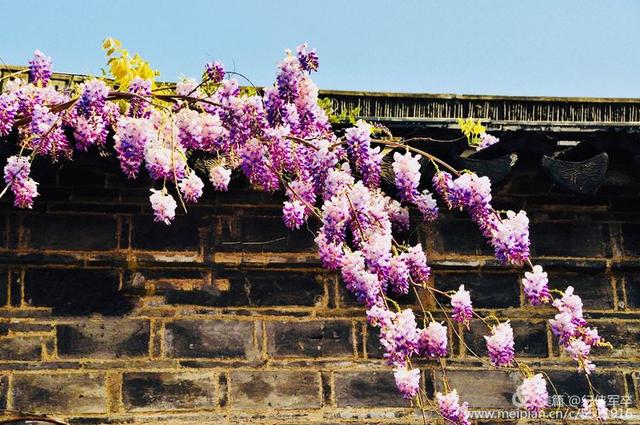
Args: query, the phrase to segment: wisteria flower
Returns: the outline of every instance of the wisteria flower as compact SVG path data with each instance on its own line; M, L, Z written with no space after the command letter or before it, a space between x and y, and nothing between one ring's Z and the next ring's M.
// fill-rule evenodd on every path
M4 168L4 180L11 190L14 195L14 206L21 208L25 208L32 209L34 198L38 196L37 185L39 184L30 177L31 164L29 158L25 156L19 156L15 155L8 158L6 166Z
M285 224L288 228L293 230L298 229L301 227L305 220L305 215L306 207L303 203L298 200L292 201L285 201L283 205L283 219Z
M134 118L148 118L150 115L150 109L151 101L150 103L151 91L151 81L143 79L139 77L135 77L129 85L128 91L134 95L129 104L128 115Z
M453 309L452 318L457 322L463 324L468 327L469 322L473 316L473 310L469 291L465 290L464 285L460 285L459 289L451 296L450 302Z
M205 68L205 72L210 82L215 83L220 83L224 79L225 73L224 65L218 61L213 61L215 62L210 62L206 64Z
M525 212L521 211L517 214L512 211L507 211L507 217L497 222L492 234L492 244L495 248L496 258L504 264L509 264L522 265L525 261L529 259L529 221Z
M200 177L195 174L192 170L188 176L179 181L178 185L181 193L184 198L186 202L197 202L203 193L204 184Z
M542 267L539 265L535 265L531 272L525 272L525 278L521 280L525 294L532 305L538 305L549 302L550 298L547 273L543 271Z
M418 395L420 379L420 369L410 369L403 367L395 369L394 375L396 386L404 399L411 399Z
M324 183L324 188L323 199L326 201L348 189L356 182L350 171L349 164L345 162L340 168L332 168L328 170Z
M426 328L421 330L418 339L418 353L423 356L430 357L443 357L447 355L447 328L440 323L433 321L432 320Z
M150 196L151 205L154 212L154 221L163 223L169 225L175 217L175 211L177 207L177 203L171 195L159 190L151 189L152 194Z
M407 252L404 255L405 261L409 268L411 277L413 281L420 284L425 283L429 280L431 272L430 268L427 264L426 256L420 243L416 245L408 248Z
M11 131L14 125L15 118L18 111L18 102L16 97L9 94L5 93L0 95L0 136L4 136L8 135Z
M563 312L555 315L554 319L550 319L549 321L551 328L553 334L558 337L561 344L566 343L571 337L575 335L577 328L572 316L567 312Z
M403 207L399 202L393 199L389 198L386 206L386 210L395 228L401 231L408 230L410 226L410 215L408 207Z
M606 400L600 397L595 399L585 397L582 399L581 418L597 418L601 422L606 421L609 417L609 411L606 405Z
M372 326L380 327L382 328L386 327L391 326L393 320L395 316L395 314L382 305L374 305L367 309L366 313L368 322Z
M414 312L410 309L406 309L398 313L394 314L391 324L383 328L380 333L380 342L385 350L384 357L389 365L394 365L400 367L404 367L407 363L407 359L416 351L418 338L417 327Z
M582 312L583 304L581 298L577 295L574 294L574 289L572 286L568 286L563 294L562 298L554 300L553 306L557 308L559 312L569 314L572 320L575 324L580 326L586 323L583 318L583 310Z
M110 90L106 83L102 80L96 79L92 79L85 82L80 85L81 94L77 104L77 108L84 116L88 117L93 114L101 114L104 108L105 102Z
M307 44L304 43L297 47L297 58L303 70L310 72L313 71L317 71L319 65L319 61L318 56L315 49L309 49Z
M231 176L231 170L221 165L210 167L209 173L209 177L212 184L215 190L220 191L227 191Z
M377 274L373 273L367 269L364 257L360 251L353 251L349 252L345 252L341 259L341 267L342 277L345 283L346 288L357 298L359 302L363 303L367 306L375 305L379 303L382 297L382 287Z
M539 374L526 378L517 389L517 392L523 404L528 411L538 413L548 405L548 393L546 387L546 382L542 374Z
M418 209L421 213L425 221L435 221L438 217L439 213L439 209L437 203L432 194L426 190L421 193L415 197L414 202Z
M29 63L29 81L35 85L43 87L48 85L52 74L52 59L39 50L35 50L33 58Z
M35 105L32 112L31 121L29 125L30 134L29 143L33 150L42 155L48 155L52 157L54 161L63 156L71 157L71 148L68 140L62 128L62 121L60 115L53 112L48 107L41 105Z
M495 366L499 367L511 365L514 358L514 346L513 331L509 322L504 322L492 328L490 336L484 336L487 344L487 348L491 362Z
M355 164L357 170L361 173L364 183L369 187L377 187L380 183L380 177L382 158L379 148L371 148L371 136L372 126L362 121L358 121L355 127L350 128L345 131L346 145L348 154Z
M155 131L150 121L142 118L134 118L124 117L118 121L114 136L115 148L123 172L130 178L135 178L143 161L146 144L155 137Z
M395 177L395 185L398 190L400 198L410 202L414 201L418 193L417 189L420 181L420 170L419 155L412 156L408 151L403 155L398 152L394 153L393 157L394 161L392 165Z
M315 239L318 249L318 253L322 262L323 266L331 270L336 270L341 265L344 254L342 242L328 242L324 234L319 232Z
M410 283L410 271L404 255L399 255L391 258L389 262L388 278L393 291L400 294L408 294Z
M198 84L195 79L189 78L183 78L176 84L176 88L175 90L177 95L188 97L198 97L196 92L198 89Z
M482 133L480 136L480 143L476 146L476 150L479 151L483 149L485 149L499 142L499 138L498 138L487 133Z
M443 171L439 171L432 177L432 184L435 191L442 199L449 209L455 208L450 199L451 193L453 190L453 180L452 175L448 173Z
M453 389L449 393L445 394L438 392L436 394L436 398L440 414L450 423L460 425L470 425L468 405L467 401L462 404L459 403L459 398L457 390Z
M164 145L161 141L155 140L150 140L144 147L144 154L145 166L150 175L154 180L165 179L180 179L184 178L186 165L184 154Z

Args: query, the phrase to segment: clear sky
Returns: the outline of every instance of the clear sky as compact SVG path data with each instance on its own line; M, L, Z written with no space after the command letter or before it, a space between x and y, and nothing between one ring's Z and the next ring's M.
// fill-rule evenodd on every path
M160 71L162 80L174 80L182 75L198 77L206 60L221 59L225 65L249 76L259 85L271 84L276 63L283 55L283 50L305 41L317 48L320 58L320 71L314 78L321 88L328 89L475 94L625 97L640 97L640 0L482 0L402 1L298 0L155 1L117 0L102 1L80 0L20 0L1 3L0 56L8 64L25 64L36 47L54 58L56 71L96 74L105 61L100 46L106 36L118 37L131 52L138 52Z

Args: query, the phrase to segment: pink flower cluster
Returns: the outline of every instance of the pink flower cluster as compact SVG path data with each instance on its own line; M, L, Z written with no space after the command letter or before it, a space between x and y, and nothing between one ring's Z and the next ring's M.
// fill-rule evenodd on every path
M487 148L499 142L500 139L487 133L482 133L480 136L480 143L476 146L476 150L479 151Z
M469 291L465 290L464 285L460 285L459 289L451 296L450 302L453 309L452 317L455 321L468 327L470 321L473 316L473 310Z
M408 150L404 155L398 152L394 153L392 167L395 177L395 184L399 194L399 198L403 201L415 204L423 216L425 220L432 221L436 219L438 215L438 209L436 201L427 189L420 193L418 189L420 182L420 164L418 155L413 156Z
M543 271L542 267L539 265L534 265L531 272L525 272L525 278L522 279L523 288L529 302L533 305L538 305L548 303L551 297L549 291L547 273Z
M601 397L593 399L594 398L583 398L582 402L581 414L581 418L588 419L597 418L601 422L606 421L609 417L609 410L606 405L606 400Z
M537 374L523 380L522 384L517 388L517 392L523 404L528 411L538 413L548 406L548 393L546 387L546 382L542 374Z
M498 367L509 366L512 364L514 357L514 342L513 331L509 322L503 322L491 329L491 334L485 337L489 357L493 365Z
M466 209L473 220L478 226L483 234L494 247L496 258L505 264L512 264L521 265L529 259L529 222L525 212L521 211L517 213L510 211L506 212L506 217L501 218L493 209L491 205L491 185L488 177L480 177L472 173L463 173L454 180L449 173L439 171L433 178L434 189L451 209Z
M356 126L346 130L345 134L347 151L357 170L361 174L363 182L370 188L379 187L382 158L380 147L374 148L371 147L371 138L372 126L360 120Z
M412 399L418 394L420 382L420 369L410 369L402 367L394 370L394 375L396 386L404 399Z
M467 402L460 404L457 390L453 389L450 393L445 394L439 393L441 392L436 393L436 399L440 415L449 423L459 425L470 425L470 416Z
M447 346L447 328L440 323L433 321L425 328L420 331L418 339L417 348L418 352L421 356L434 358L437 357L445 357L448 351Z
M175 212L177 204L174 198L170 195L162 191L151 189L150 201L154 214L154 220L157 222L161 222L168 225L175 217Z
M29 158L24 156L13 156L8 158L7 164L4 169L4 180L14 194L14 206L21 208L32 208L34 198L38 196L37 185L39 184L30 177L31 164Z
M574 294L574 288L570 286L566 288L561 298L554 300L552 304L558 311L554 318L549 320L552 332L558 338L560 343L573 360L578 361L578 369L589 375L595 368L595 366L588 357L593 347L605 345L604 341L599 335L597 329L587 326L587 323L583 316L583 303L579 296Z

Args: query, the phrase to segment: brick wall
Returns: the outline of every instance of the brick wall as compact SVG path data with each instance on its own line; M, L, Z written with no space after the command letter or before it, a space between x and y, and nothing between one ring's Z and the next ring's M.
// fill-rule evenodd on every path
M422 423L421 416L396 394L390 369L383 367L374 329L367 328L363 311L345 291L334 274L324 272L313 252L312 233L307 229L291 233L281 225L279 198L238 188L226 194L205 193L205 201L177 218L172 227L154 224L147 202L148 181L126 182L115 164L80 155L77 163L54 167L34 167L42 195L33 211L16 211L3 199L0 232L0 267L5 280L0 298L0 405L9 409L49 414L77 424L105 423L250 424ZM532 239L536 261L548 269L553 287L573 285L584 300L588 317L616 347L611 351L598 351L594 384L604 394L630 396L634 406L638 402L640 330L640 210L637 187L604 187L598 196L575 197L555 191L537 168L522 162L495 196L497 208L526 208L532 220ZM518 357L549 374L561 394L586 394L585 379L575 374L573 361L561 355L545 321L553 311L526 307L518 283L521 271L499 267L473 225L461 215L446 214L438 224L420 227L414 238L423 242L434 270L433 286L446 291L463 283L470 289L479 312L513 319ZM447 363L448 378L473 408L510 408L517 375L486 369L454 340ZM439 370L432 362L420 363L427 393L440 389ZM475 325L468 331L458 328L469 348L483 355L482 328ZM441 317L427 295L422 301ZM405 296L404 303L415 304L417 300Z

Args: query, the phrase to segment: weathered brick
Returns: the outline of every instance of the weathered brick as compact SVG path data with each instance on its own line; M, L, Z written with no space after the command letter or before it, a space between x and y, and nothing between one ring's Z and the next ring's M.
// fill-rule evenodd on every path
M466 220L442 220L424 225L421 229L424 233L425 241L422 246L429 249L429 253L433 253L439 256L464 255L469 256L488 255L492 255L493 252L480 232L477 225L468 219Z
M41 249L77 250L108 250L116 247L116 222L113 216L92 215L36 214L25 215L23 223L23 231L21 243L22 247Z
M636 309L640 309L640 273L633 273L625 276L624 281L627 303L627 308Z
M9 242L9 230L8 225L10 220L7 214L0 214L0 248L6 248L10 247Z
M6 409L7 407L7 397L9 388L8 387L8 376L4 375L0 375L0 409Z
M565 273L550 271L548 273L550 287L556 289L563 290L569 286L574 286L576 295L577 294L582 298L585 309L613 309L613 289L611 285L611 278L608 274L596 272L592 273Z
M474 409L491 408L514 408L513 399L516 388L521 382L521 378L520 374L516 372L512 372L489 370L474 371L470 370L447 370L446 374L449 387L457 389L461 401L467 401ZM441 373L436 371L435 387L436 391L443 392L443 382Z
M57 328L57 344L59 356L65 358L83 357L100 358L124 358L140 356L148 356L149 350L150 326L148 321L140 320L112 319L114 320L87 320L79 323L59 324Z
M8 276L8 291L10 292L8 301L10 305L16 307L20 307L22 304L22 298L24 290L23 288L24 282L23 274L22 270L15 269L9 271Z
M259 409L272 408L288 409L319 408L321 404L321 389L320 374L312 371L306 371L302 372L282 370L266 371L237 371L230 372L230 404L236 408L255 408Z
M533 256L558 256L581 257L606 257L611 255L608 225L601 223L551 222L542 222L538 223L531 223L530 228L531 250Z
M408 407L408 402L401 397L397 391L392 370L385 370L381 371L361 371L335 372L335 384L336 400L338 407L369 407L373 408L382 407Z
M519 290L519 274L509 273L471 272L449 272L445 273L437 272L434 276L435 287L442 291L457 290L461 284L465 284L465 289L471 292L471 296L475 307L480 308L502 308L516 306L520 305ZM448 306L449 302L448 298L441 296L437 296L443 306Z
M621 404L628 405L637 406L640 401L640 372L636 371L626 376L631 377L631 380L627 380L628 384L628 395L631 399L627 402Z
M53 171L57 171L57 180L58 186L75 188L80 187L88 187L99 193L98 189L102 189L105 185L106 177L104 173L116 167L115 161L110 161L98 156L91 152L84 152L77 150L74 154L74 161L65 162L63 166L56 169L52 167Z
M622 235L623 243L624 255L629 256L640 256L640 224L631 223L627 223L622 225Z
M183 215L177 217L170 227L160 223L155 222L150 214L145 214L140 216L134 216L132 220L131 243L131 248L138 250L163 251L199 251L200 247L200 241L199 228L202 224L196 214L191 214L187 217Z
M588 382L584 375L576 373L574 369L566 371L550 370L546 373L553 383L558 394L564 395L565 404L570 397L576 399L590 396L590 391ZM621 396L626 395L625 390L624 377L621 373L600 371L590 376L590 380L599 393L606 396L612 395Z
M35 337L19 336L17 337L4 337L0 338L0 360L41 360L42 356L43 337Z
M14 374L11 394L13 402L12 409L20 411L26 411L45 414L54 414L58 413L73 414L106 413L106 394L104 374L100 373L87 374L83 373L57 373L47 374L43 372L36 374Z
M84 315L95 313L117 316L129 311L133 306L133 302L119 291L119 277L115 271L102 269L73 269L39 268L27 270L25 281L25 298L30 305L38 307L52 307L54 313L64 315Z
M168 290L166 295L168 303L177 304L193 304L213 306L251 306L255 307L278 306L321 306L325 302L323 280L322 275L311 273L304 273L289 271L246 271L222 270L215 275L215 279L226 279L227 281L218 285L212 284L196 290Z
M544 321L526 320L528 321L511 320L514 335L515 349L517 356L532 357L546 357L548 354L546 325ZM468 348L466 351L470 356L469 349L479 356L487 357L487 353L485 335L489 335L490 331L484 323L474 320L470 325L470 330L464 332L464 341ZM456 336L456 342L458 343Z
M380 330L378 327L372 327L367 324L367 335L365 345L366 343L367 358L376 358L380 359L383 357L384 351L380 344L379 340Z
M172 357L187 358L229 358L238 357L251 358L258 353L253 341L253 323L248 321L195 319L179 319L166 324L166 354Z
M640 350L640 322L634 321L622 321L616 322L596 320L590 322L597 328L600 335L613 345L613 348L598 347L593 350L594 355L606 357L627 358L634 358Z
M228 403L228 381L226 373L220 373L218 376L218 388L217 392L218 396L218 402L221 407L225 407Z
M236 252L293 252L310 251L315 247L313 232L305 227L299 230L291 231L283 224L281 210L275 215L236 215L231 222L225 216L220 223L215 227L212 233L212 245L218 250Z
M216 400L214 386L215 381L213 373L193 372L135 372L123 374L123 402L126 410L136 412L172 410L181 409L196 409L200 408L211 409L215 407Z
M313 320L315 321L293 322L289 321L267 322L266 326L267 334L267 344L268 354L276 358L287 357L352 357L354 353L353 327L351 321L341 320Z
M8 304L10 300L8 298L9 294L8 293L8 286L9 282L10 274L6 269L0 268L0 307Z

